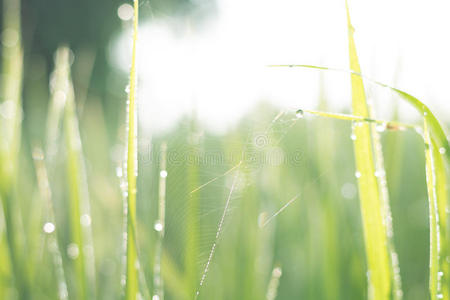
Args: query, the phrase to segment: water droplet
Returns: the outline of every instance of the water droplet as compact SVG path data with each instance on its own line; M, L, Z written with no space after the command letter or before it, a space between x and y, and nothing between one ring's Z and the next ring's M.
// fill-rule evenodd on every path
M158 220L156 223L155 221L154 228L157 232L161 232L163 229L163 224Z
M437 294L437 298L439 299L443 299L443 294Z
M53 224L54 223L48 222L44 224L43 229L44 232L49 234L50 233L54 232L55 228L55 225Z
M152 300L160 300L160 297L157 295L153 295L152 298Z
M358 178L360 178L362 174L360 173L362 172L356 171L355 173L355 177Z
M446 153L446 149L444 147L440 147L442 148L439 148L439 152L442 154L445 154Z
M377 177L383 177L381 176L385 175L385 171L383 170L376 170L374 174L376 178Z
M160 173L160 177L165 178L166 178L168 174L166 170L161 170Z
M70 259L76 259L79 255L79 248L77 244L73 243L72 243L68 245L67 249L67 253Z
M116 173L117 177L121 178L123 175L123 171L122 167L117 167L116 169Z
M296 111L296 117L299 118L303 118L304 116L304 111L300 109Z
M425 110L423 113L424 116L427 116L427 112Z
M376 125L376 130L379 132L383 132L385 131L387 127L387 123L385 122L381 123L380 123Z
M83 214L80 219L80 223L84 226L87 227L91 225L91 217L87 214Z
M121 5L120 5L117 11L118 16L121 20L126 21L130 20L133 16L134 15L134 11L132 5L126 3Z
M356 134L352 133L350 137L351 139L352 140L356 140L357 139Z
M127 85L125 88L125 92L128 94L130 91L130 85ZM127 103L128 105L128 100Z

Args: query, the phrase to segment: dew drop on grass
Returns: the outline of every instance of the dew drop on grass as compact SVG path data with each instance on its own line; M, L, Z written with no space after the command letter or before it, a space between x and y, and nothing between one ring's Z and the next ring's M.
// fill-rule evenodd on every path
M127 85L125 88L125 92L128 94L130 91L130 85Z
M123 171L122 166L121 168L120 166L116 168L116 176L120 178L123 176Z
M443 299L443 294L437 294L437 298L439 299Z
M381 169L382 170L376 170L374 174L376 178L377 177L381 177L385 175L385 171Z
M91 217L87 214L83 214L80 218L80 222L83 226L87 227L91 225Z
M77 244L73 243L72 243L68 245L67 249L67 253L70 259L76 259L79 255L79 248Z
M48 234L53 233L55 229L55 225L53 224L54 223L49 222L45 223L43 227L43 231Z
M444 147L440 147L442 148L439 148L439 153L444 154L446 153L446 149Z
M350 137L352 141L353 139L353 141L356 140L357 136L356 138L356 134L352 133Z
M355 173L355 177L358 178L360 178L362 174L360 173L362 172L356 171Z
M161 170L160 173L160 177L165 178L166 178L168 174L166 170Z
M160 297L157 295L153 295L152 298L152 300L160 300Z
M304 116L304 111L300 109L296 111L296 117L299 118L303 118Z
M384 132L386 130L387 126L386 122L382 122L384 123L380 123L376 125L376 130L379 132Z
M161 232L163 230L163 226L161 222L159 220L157 221L156 221L154 225L154 229L158 232Z

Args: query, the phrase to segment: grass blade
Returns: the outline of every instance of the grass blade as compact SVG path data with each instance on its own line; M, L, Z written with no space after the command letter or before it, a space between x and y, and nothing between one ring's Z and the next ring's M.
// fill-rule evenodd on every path
M0 199L2 203L8 252L16 287L21 299L29 299L29 281L26 270L27 266L24 259L24 250L20 223L21 219L15 195L15 187L17 183L18 157L20 149L22 114L22 107L21 103L22 91L23 52L21 42L20 0L4 0L3 5L2 52L2 86L0 108Z
M163 242L165 230L165 222L166 180L167 175L166 164L167 145L165 142L161 145L160 156L160 165L159 188L158 218L158 219L154 227L158 234L158 238L156 246L155 255L154 272L154 294L158 300L164 300L164 292L163 277L161 276L162 256Z
M395 249L393 233L394 235L392 220L392 215L390 205L389 195L385 169L384 164L384 160L381 139L379 132L385 130L384 124L380 127L378 127L374 124L372 124L372 139L374 144L374 148L376 172L376 176L378 180L379 187L383 210L387 236L387 246L389 254L391 274L392 275L393 297L394 300L401 300L403 296L399 263L397 253ZM373 105L369 103L369 115L373 117L375 116Z
M442 152L446 153L447 160L450 160L450 146L446 136L445 132L437 119L428 107L421 101L412 95L404 91L384 83L377 81L366 76L359 72L353 70L349 70L329 67L311 65L301 64L290 64L288 65L269 65L269 67L288 67L290 68L295 67L327 71L331 71L348 73L354 76L358 77L378 86L391 90L416 109L420 114L426 118L430 129L430 133L439 149L443 148Z
M382 204L377 179L375 176L375 170L370 127L367 123L359 123L352 129L355 136L354 147L358 181L359 193L361 205L363 228L365 238L366 252L369 276L369 299L389 299L391 274L390 273L386 230L383 218ZM353 114L362 117L369 117L369 115L364 88L363 81L361 77L351 73L352 99L352 104ZM350 69L355 72L361 73L357 55L355 43L353 37L353 29L350 19L347 2L346 1L348 28Z
M440 236L439 219L437 199L436 188L435 157L431 140L430 134L428 127L427 119L424 117L424 132L423 136L425 145L426 169L426 176L427 188L429 203L430 236L430 272L429 285L431 300L437 300L439 294L439 299L441 299L440 288L439 283L440 279L439 270L439 252Z
M139 292L138 277L138 258L136 244L136 233L134 229L136 226L136 200L137 154L137 147L136 143L137 137L137 124L136 101L136 83L137 79L136 70L136 56L139 0L134 0L134 9L132 57L130 73L130 77L128 103L128 125L127 166L126 171L127 175L127 224L126 277L125 300L136 300Z
M447 216L448 206L447 173L443 157L443 148L439 148L433 138L432 141L432 146L434 167L436 182L436 192L438 213L440 234L439 238L440 242L440 252L439 259L440 273L438 273L439 285L441 291L442 297L441 299L450 299L449 282L449 264L447 260L448 256L448 239Z
M63 115L63 125L66 149L67 153L66 162L66 168L68 184L69 198L69 207L70 211L69 215L71 235L70 236L70 243L67 250L69 257L74 260L77 283L77 295L79 298L86 299L92 296L93 278L92 273L88 268L94 266L91 262L87 263L92 253L88 253L90 243L86 243L89 234L84 229L82 225L82 218L90 218L88 214L82 215L87 205L87 196L84 187L84 179L83 156L79 131L78 120L75 105L73 88L70 73L70 50L66 47L62 47L57 50L55 64L59 78L58 82L63 84L55 89L63 94L65 99Z
M332 118L342 120L361 122L375 123L376 124L384 127L389 130L403 130L406 128L411 128L415 129L419 127L418 126L410 124L392 121L380 120L372 118L364 117L353 115L337 113L332 113L328 112L318 111L300 109L295 113L300 114L308 113L328 118Z
M68 298L67 282L62 263L62 258L60 248L57 239L57 232L55 216L51 197L51 191L48 179L47 171L44 160L44 154L41 148L37 147L33 150L33 158L35 166L37 181L40 195L45 202L45 212L44 214L45 218L43 228L44 233L47 235L47 248L53 259L53 263L55 270L58 292L58 300L64 300Z

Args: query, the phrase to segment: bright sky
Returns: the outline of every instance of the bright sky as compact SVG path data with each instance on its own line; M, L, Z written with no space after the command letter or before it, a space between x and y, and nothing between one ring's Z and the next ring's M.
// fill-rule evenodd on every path
M316 109L320 72L295 68L276 69L265 67L270 64L313 64L348 69L347 34L344 0L218 0L218 12L199 29L193 29L186 23L184 34L173 33L170 18L141 24L139 35L139 92L140 114L143 127L152 131L168 128L183 114L196 110L199 117L210 129L224 130L262 100L269 100L280 106L294 109L303 108ZM414 95L428 104L438 117L449 119L450 113L448 90L450 83L450 3L446 0L430 0L426 1L410 0L349 0L350 9L362 71L368 76L383 82L392 84ZM326 94L331 102L330 110L337 111L350 107L350 86L348 74L328 73L325 77ZM130 31L125 31L114 44L114 59L124 71L128 71L130 59ZM375 91L377 95L374 99L384 107L391 99L388 94ZM126 11L119 11L119 15L126 16ZM409 110L405 117L412 117Z

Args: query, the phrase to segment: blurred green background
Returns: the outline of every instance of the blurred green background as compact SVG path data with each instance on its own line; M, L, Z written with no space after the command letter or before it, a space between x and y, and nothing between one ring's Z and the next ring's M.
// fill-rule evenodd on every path
M158 232L154 229L157 220L161 145L167 142L167 163L166 210L161 269L166 299L193 299L198 289L200 299L266 299L274 271L281 270L276 299L365 299L367 295L367 279L360 210L357 192L350 123L306 115L299 119L293 111L262 100L225 132L212 131L196 114L195 106L170 129L149 134L145 132L139 138L139 156L137 230L141 277L140 287L143 297L152 296L155 289L154 272ZM81 250L92 255L89 299L120 299L123 294L124 258L123 235L123 200L121 178L125 144L126 96L127 74L111 65L107 58L111 40L128 24L117 17L117 10L123 1L24 0L21 4L21 16L24 63L22 98L23 108L22 132L17 181L14 185L15 219L18 224L14 233L19 240L23 268L20 273L30 292L28 299L81 299L75 265L71 257L69 191L66 169L67 150L62 139L56 140L56 149L47 165L59 249L68 295L61 294L61 280L53 250L55 246L43 229L49 218L49 208L44 195L38 188L39 170L32 157L40 154L37 147L48 149L48 130L62 131L62 128L48 128L51 74L55 67L54 56L58 47L65 43L71 50L71 69L86 178L84 199L90 202L89 220L84 224L92 230L92 240L85 243L91 248ZM400 262L404 299L426 299L428 295L429 242L423 141L415 131L394 131L382 132L387 178L393 216L394 240ZM143 21L167 17L198 22L215 14L214 1L166 0L162 1L144 1L141 6ZM19 295L7 248L4 217L0 221L0 299L17 299ZM327 86L317 81L318 94L313 101L324 111L328 110ZM204 283L200 283L211 248L217 243ZM220 236L216 240L216 234L228 197L230 201ZM277 216L264 223L295 196L294 200ZM390 118L396 119L395 109Z

